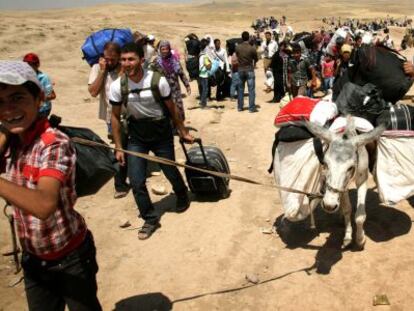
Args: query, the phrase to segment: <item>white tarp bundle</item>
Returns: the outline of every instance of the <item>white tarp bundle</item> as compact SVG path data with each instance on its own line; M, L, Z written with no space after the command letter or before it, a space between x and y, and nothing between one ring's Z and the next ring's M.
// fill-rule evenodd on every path
M375 176L378 188L379 195L382 202L388 205L394 205L400 201L408 198L414 195L414 131L386 131L383 136L379 139L378 144L377 162L376 167Z
M314 150L313 139L309 139L292 142L279 142L278 146L275 151L274 164L274 171L276 183L281 186L288 187L307 192L318 192L320 185L320 165ZM286 218L292 221L297 221L305 219L310 213L309 200L305 195L297 194L284 191L279 191L283 210Z

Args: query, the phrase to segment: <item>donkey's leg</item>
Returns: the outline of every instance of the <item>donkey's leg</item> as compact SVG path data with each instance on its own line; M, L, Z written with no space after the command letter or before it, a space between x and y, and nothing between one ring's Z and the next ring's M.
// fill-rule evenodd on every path
M366 217L365 203L367 190L367 181L364 181L358 188L357 206L355 218L356 226L356 245L362 248L364 246L365 242L365 235L363 227Z
M352 240L352 227L351 220L352 208L350 200L348 191L341 195L341 207L344 215L345 225L345 234L342 246L344 248L348 247L351 244Z

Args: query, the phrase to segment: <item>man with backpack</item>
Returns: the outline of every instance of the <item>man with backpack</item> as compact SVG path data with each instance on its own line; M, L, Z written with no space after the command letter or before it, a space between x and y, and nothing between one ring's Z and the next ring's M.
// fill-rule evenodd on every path
M111 118L111 106L109 103L109 92L111 83L117 79L121 70L120 55L121 50L119 44L112 42L107 42L104 47L104 55L99 59L99 63L92 66L89 78L88 87L89 94L94 97L99 96L99 118L106 121L109 137L112 138ZM115 190L114 197L116 199L123 198L128 194L130 187L126 181L127 177L127 166L120 167L119 173L115 174L114 181ZM126 136L124 133L123 138L123 147L126 147Z
M175 161L174 140L171 123L173 121L179 135L184 141L192 143L194 139L189 133L178 116L175 104L171 99L171 90L167 81L161 73L150 68L145 70L142 66L144 54L142 46L134 43L128 43L121 49L121 63L124 74L111 84L109 100L112 105L112 122L114 139L116 148L122 148L121 137L121 110L124 105L128 113L127 124L129 136L128 141L128 150L148 154L151 150L155 155ZM128 156L128 174L133 193L141 215L145 222L143 226L138 232L138 238L142 240L149 238L156 229L160 227L160 216L152 204L146 185L146 174L147 160L133 156ZM187 192L187 188L179 171L175 166L160 164L162 170L172 186L177 198L176 203L176 212L183 212L189 207L190 201ZM125 153L117 150L116 157L121 165L125 165Z

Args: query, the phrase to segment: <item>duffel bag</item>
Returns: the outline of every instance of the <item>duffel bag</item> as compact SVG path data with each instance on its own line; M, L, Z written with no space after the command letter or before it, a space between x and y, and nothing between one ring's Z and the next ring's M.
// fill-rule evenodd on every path
M99 62L99 58L103 55L104 47L107 42L114 42L118 44L122 48L126 43L133 42L134 40L132 33L130 29L103 29L92 34L87 38L82 46L83 57L88 63L91 66Z

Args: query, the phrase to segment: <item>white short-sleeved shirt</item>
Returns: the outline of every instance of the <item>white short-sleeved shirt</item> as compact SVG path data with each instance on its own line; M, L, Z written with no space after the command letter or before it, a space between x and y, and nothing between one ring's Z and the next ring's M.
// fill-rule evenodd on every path
M107 94L109 94L110 86L112 82L118 78L118 74L115 70L107 73L105 78L104 85L100 92L99 97L99 111L98 113L99 119L104 120L108 123L110 122L111 112L111 104L110 106ZM100 69L99 64L94 64L91 69L88 82L89 85L95 81L98 76Z
M136 119L162 117L164 114L163 104L156 102L150 89L153 72L149 70L144 70L144 74L140 82L136 83L130 79L128 79L128 86L129 90L141 89L148 89L137 93L130 93L128 96L128 101L126 109L128 117L132 117ZM112 105L121 105L122 103L121 87L120 78L119 78L113 82L110 87L109 100ZM161 97L166 98L170 97L171 89L165 77L161 77L158 85Z

